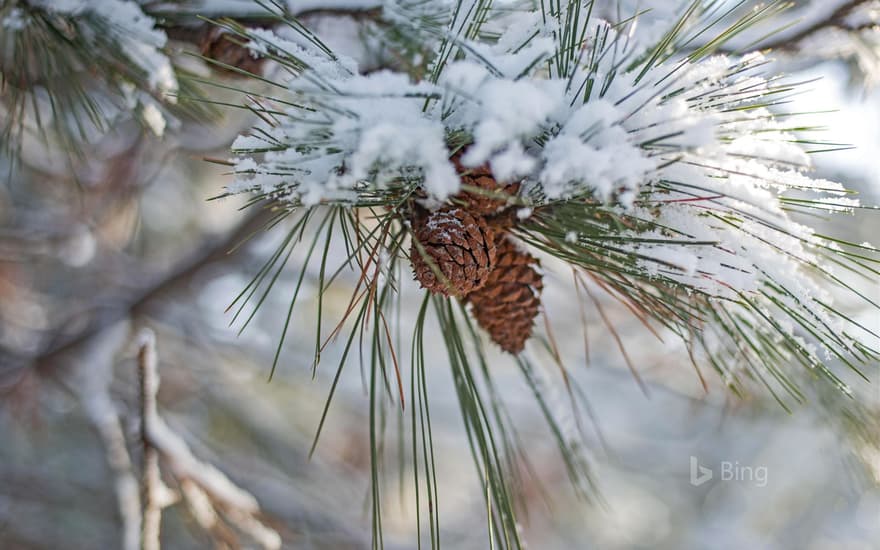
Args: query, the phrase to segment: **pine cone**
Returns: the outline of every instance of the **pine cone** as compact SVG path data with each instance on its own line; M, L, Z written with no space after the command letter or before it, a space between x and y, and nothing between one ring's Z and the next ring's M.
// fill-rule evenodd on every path
M526 252L519 250L509 237L502 237L497 244L497 255L494 269L483 287L467 295L465 300L471 303L471 313L478 323L503 350L515 355L522 351L526 342L532 334L534 320L539 311L541 303L540 294L543 287L542 276L533 266L538 264L538 260Z
M460 208L452 207L429 213L417 211L413 218L413 243L411 249L411 260L416 278L424 288L438 294L462 296L483 286L494 266L496 252L493 233L482 216L474 215ZM420 244L424 251L417 246L416 241ZM434 271L439 270L441 277Z
M463 191L454 197L453 201L459 201L463 208L473 213L489 217L499 216L508 204L507 196L515 196L520 190L520 182L501 183L496 180L487 164L472 168L465 167L460 163L461 151L451 158L460 176L462 184L486 192Z
M231 38L228 32L218 26L209 26L202 35L199 46L202 55L226 65L233 67L255 74L261 74L264 58L254 58L249 49L240 45L234 41L241 38ZM220 65L212 64L212 68L229 76L236 76L241 77L245 75Z

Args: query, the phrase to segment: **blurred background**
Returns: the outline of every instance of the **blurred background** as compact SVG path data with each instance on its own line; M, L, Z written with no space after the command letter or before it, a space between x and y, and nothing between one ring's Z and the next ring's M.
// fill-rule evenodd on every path
M269 370L307 247L298 247L266 302L242 334L226 310L286 235L285 226L258 233L266 218L238 198L209 201L231 181L224 168L204 159L226 157L226 146L251 122L245 114L226 112L212 124L187 122L160 138L125 118L87 143L87 155L75 161L35 142L28 144L13 172L9 156L0 156L0 172L12 174L0 189L0 548L117 548L124 535L118 483L140 463L136 334L146 326L156 333L161 380L158 411L198 458L215 466L259 501L261 522L281 535L284 547L325 549L370 547L370 451L364 374L356 353L348 357L319 445L310 459L309 452L345 341L333 341L312 377L318 266L307 270L277 371L269 382ZM807 404L787 414L769 396L733 397L708 372L706 392L682 348L658 341L615 303L605 305L646 388L639 387L596 311L586 310L586 350L579 309L571 307L570 284L553 284L570 276L548 265L545 310L567 368L584 390L589 405L586 426L569 417L568 427L582 430L600 498L588 503L575 498L553 440L517 368L498 354L492 366L541 484L522 486L526 508L521 527L531 548L737 548L880 549L880 451L876 424L852 423L834 399L816 391ZM826 140L853 144L852 150L815 155L816 175L841 182L859 192L863 204L880 204L880 44L877 37L878 2L800 2L792 28L777 38L778 68L807 83L798 100L810 123L827 126ZM437 337L429 381L440 500L441 540L448 548L487 548L484 495L473 466L442 343ZM416 548L411 474L391 459L383 483L385 543L388 548ZM176 504L163 513L162 538L164 548L257 547L258 537L203 529L184 505ZM880 215L866 211L814 221L855 242L879 241ZM307 21L340 44L362 24L358 13L309 12ZM348 272L324 299L325 336L345 311L356 276ZM553 363L540 364L558 416L571 415ZM880 416L880 385L854 381L856 401ZM855 311L865 325L880 331L877 314ZM711 480L693 480L693 468L712 470ZM401 316L414 321L419 300L412 287L412 309ZM862 286L873 299L880 302L880 284ZM391 425L409 414L389 408ZM118 442L127 442L129 456L119 455ZM389 429L387 446L397 445L394 429ZM320 2L297 9L324 10Z

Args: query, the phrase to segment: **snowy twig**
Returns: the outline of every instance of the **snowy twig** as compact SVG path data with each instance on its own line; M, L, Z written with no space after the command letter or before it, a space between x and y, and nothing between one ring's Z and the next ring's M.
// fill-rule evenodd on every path
M196 458L185 441L167 425L161 417L157 415L149 422L150 430L147 435L151 445L161 453L164 462L178 479L189 479L204 489L210 496L212 500L232 509L237 509L247 513L256 513L260 510L256 498L233 483L225 474L215 467Z
M138 495L138 483L133 471L130 456L125 446L124 432L118 416L107 416L102 420L97 418L93 419L103 443L108 461L113 473L115 489L123 530L123 541L122 548L129 550L135 550L138 546L141 524L141 511ZM103 399L99 395L91 398L97 401Z
M143 550L158 550L161 508L170 501L161 497L169 492L162 483L159 470L159 458L179 483L185 500L199 525L223 540L235 537L231 530L219 522L218 510L236 527L266 549L281 548L281 539L278 533L258 520L260 509L257 499L250 493L239 487L217 468L196 458L186 442L168 426L158 413L156 399L159 383L155 337L152 331L146 330L141 334L138 360L141 385L141 423L144 454L143 495L144 501Z
M148 540L157 541L159 519L155 513L173 500L173 496L154 469L152 455L156 455L167 463L178 480L191 479L216 501L222 502L222 509L241 510L247 514L255 514L259 509L256 499L233 484L222 472L195 459L185 442L163 422L155 406L155 393L158 389L157 362L153 335L141 337L140 374L156 374L149 384L152 394L142 394L141 423L144 447L144 499L146 506L147 525L142 528L141 490L125 440L124 430L110 392L115 357L129 337L128 318L141 312L188 282L204 265L233 258L228 251L261 229L275 214L267 208L255 211L217 241L209 241L192 257L146 286L134 291L130 299L97 316L79 332L60 338L61 344L32 360L45 374L54 376L77 397L101 439L113 477L122 527L122 550L137 550L141 545L143 530L145 547L150 548ZM277 545L263 545L268 548L280 547L280 538L276 533ZM146 389L146 383L142 378L141 389Z
M155 339L153 332L147 329L142 332L138 356L138 370L140 383L141 417L141 436L143 448L143 465L141 495L143 506L143 518L141 544L142 550L159 550L160 545L159 541L161 517L161 508L159 504L159 487L162 483L159 467L159 453L150 443L147 435L150 431L153 419L157 416L156 397L159 382L158 378Z
M189 480L183 479L181 483L181 488L191 513L200 527L211 534L217 540L222 541L226 547L237 547L237 539L235 533L226 525L222 521L209 496L196 484Z
M138 550L141 527L141 510L138 492L138 483L126 445L123 427L109 391L113 376L114 357L125 343L128 332L128 322L120 322L106 328L82 342L77 348L68 350L64 355L64 362L67 366L60 380L78 399L84 408L86 416L96 429L104 448L108 464L112 472L122 527L123 540L121 546L122 550Z
M790 34L781 33L781 36L759 45L759 49L784 50L792 50L797 49L800 42L809 37L825 29L835 28L847 31L858 31L862 28L849 26L846 21L847 16L863 5L869 4L874 0L850 0L839 6L830 16L815 20Z

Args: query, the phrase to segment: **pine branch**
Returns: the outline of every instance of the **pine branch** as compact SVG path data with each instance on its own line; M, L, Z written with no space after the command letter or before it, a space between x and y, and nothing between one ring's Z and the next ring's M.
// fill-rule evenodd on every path
M156 398L159 386L158 363L154 334L148 330L143 330L140 337L138 360L141 400L141 423L144 458L142 481L143 514L141 550L158 550L160 546L159 533L162 509L175 501L177 497L161 482L160 459L180 485L184 498L190 506L198 523L211 533L233 546L239 546L238 536L222 521L220 515L266 550L274 550L281 547L281 537L277 532L264 524L260 517L260 508L255 496L236 485L223 473L212 465L196 458L185 441L170 428L158 413Z
M425 373L426 321L438 320L476 472L485 493L485 515L490 543L503 548L522 548L517 498L524 453L487 359L484 337L504 346L473 298L495 272L498 284L479 307L540 302L529 260L498 266L496 239L512 239L575 270L575 288L587 292L629 364L628 346L595 292L614 298L654 335L679 337L696 369L711 367L735 394L761 387L787 411L809 399L802 380L811 376L846 396L847 371L864 377L880 357L849 330L861 326L830 304L829 288L847 292L867 307L880 306L830 267L869 277L880 267L876 249L820 236L789 218L791 209L817 209L836 214L858 206L840 184L810 179L807 147L834 148L786 121L797 113L777 113L798 93L798 84L762 74L767 62L757 54L732 59L715 55L748 30L782 12L786 2L770 2L742 15L694 0L654 43L641 43L633 20L613 24L593 19L590 3L544 2L533 11L493 10L490 2L456 2L449 6L412 0L387 4L373 36L400 61L397 72L365 74L277 3L266 9L283 24L273 31L227 19L215 21L240 46L277 64L280 75L250 77L269 89L257 95L240 86L246 108L261 120L233 145L235 183L227 193L251 193L254 205L266 200L283 205L266 225L299 211L280 246L231 305L243 330L268 298L297 246L306 246L275 351L273 374L302 303L303 280L318 271L314 373L329 342L339 339L339 359L311 448L316 448L345 367L359 357L368 397L371 520L374 548L384 545L383 485L388 411L410 412L411 456L419 535L426 519L432 546L439 545L438 487ZM594 492L578 433L563 429L553 405L554 384L545 382L529 354L536 349L561 364L552 336L535 335L524 356L519 342L507 345L544 416L576 493L589 498ZM393 315L409 265L425 293L412 334L409 389ZM328 336L322 333L324 295L348 267L356 277L348 304ZM201 524L215 524L210 491L188 486L184 490ZM576 391L560 364L560 377L577 415ZM331 248L345 244L344 261L331 266ZM531 315L519 329L528 339L533 330Z
M141 492L142 508L141 550L160 550L160 526L162 509L161 496L162 492L167 490L162 482L159 466L159 452L151 442L150 435L156 428L153 424L158 416L156 400L159 385L155 336L152 331L146 330L141 333L138 354L138 376L140 384L140 431L143 455L142 460Z
M64 350L60 359L65 363L65 369L55 373L56 379L76 397L85 412L85 416L94 427L99 437L111 473L122 529L122 539L118 543L123 550L139 550L139 543L141 539L142 513L137 479L131 457L127 447L125 433L119 413L110 392L116 355L125 346L129 330L128 322L120 322L106 327L86 340L78 347Z
M827 30L838 30L850 33L857 33L876 28L877 24L869 23L853 26L846 22L847 17L861 7L870 5L873 0L848 0L836 8L828 17L816 20L806 25L801 26L793 25L797 30L788 34L789 27L784 28L757 42L749 45L749 50L765 51L769 52L778 51L792 54L801 52L800 43ZM717 48L716 53L727 55L738 55L746 53L740 50L728 48ZM683 51L690 52L692 48L684 48Z
M756 45L756 49L767 50L774 50L793 51L797 49L800 42L826 29L837 29L849 32L857 32L864 29L860 27L852 27L846 23L846 17L861 6L871 4L873 0L849 0L835 9L829 17L824 20L818 20L791 35L778 39L771 38Z
M244 218L224 235L206 240L194 252L166 272L154 277L122 297L111 295L107 300L95 299L95 303L108 303L112 305L93 311L91 322L75 333L58 337L35 356L10 358L10 362L25 365L29 363L45 369L64 369L64 354L75 349L95 335L121 320L148 312L152 306L182 288L206 265L237 260L231 252L265 228L266 224L274 220L276 214L269 206L249 209Z

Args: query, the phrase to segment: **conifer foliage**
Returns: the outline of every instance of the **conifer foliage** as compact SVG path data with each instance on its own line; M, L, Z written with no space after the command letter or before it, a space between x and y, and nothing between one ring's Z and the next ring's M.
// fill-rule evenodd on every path
M865 207L841 184L811 177L811 154L836 149L798 121L798 82L767 72L773 53L750 51L740 35L771 36L788 1L691 1L671 9L664 1L660 18L623 2L595 0L392 0L351 3L361 23L360 51L338 52L278 0L256 0L246 18L240 13L177 16L162 2L71 0L54 4L43 0L2 4L2 153L12 156L30 134L72 144L130 110L159 136L181 117L202 116L207 107L230 107L230 92L257 122L232 144L228 166L235 180L221 196L245 194L251 207L270 210L272 228L288 223L286 237L231 306L243 331L268 296L296 246L307 249L280 336L271 372L281 363L305 273L318 273L317 297L314 369L331 341L345 343L314 443L318 440L344 367L358 354L368 383L373 546L382 546L381 484L386 420L391 407L401 407L401 440L408 442L419 532L439 547L438 485L431 431L426 349L436 341L444 348L478 476L485 490L489 534L497 548L523 548L515 497L525 456L495 381L495 347L519 369L545 417L575 491L589 498L593 488L581 442L555 418L537 361L560 362L550 335L539 329L544 291L573 279L566 292L614 299L659 337L679 339L697 369L714 371L734 394L762 388L786 408L806 400L803 380L819 380L844 396L852 392L844 378L876 378L879 335L833 302L837 296L871 310L880 306L851 281L878 276L878 249L822 233L800 221L813 215L838 216ZM356 274L349 304L328 331L323 306L325 294L347 268ZM191 74L168 39L186 40L214 71L213 77ZM334 267L329 253L334 243L344 243L346 258ZM609 322L607 329L625 349L627 343ZM419 300L402 299L411 284ZM417 322L401 322L404 307ZM573 401L579 390L565 381Z
M865 332L832 306L829 287L850 287L830 269L836 263L861 273L875 260L873 248L819 235L789 217L792 212L844 212L861 207L842 185L809 177L809 142L780 106L799 88L781 77L763 75L767 59L759 52L736 57L713 54L744 29L765 25L787 5L771 1L735 18L718 3L693 2L664 33L640 36L637 16L610 23L593 15L595 2L515 2L502 8L487 1L439 3L404 0L385 3L372 39L382 43L391 68L361 75L355 61L334 52L316 36L279 10L275 15L289 26L275 32L224 23L256 53L272 58L287 74L273 107L257 107L265 121L234 143L236 182L229 193L245 192L305 210L336 204L344 210L385 208L371 251L408 259L421 286L433 293L460 298L481 290L494 269L495 247L513 237L533 251L559 259L635 309L640 316L682 337L696 362L711 364L736 390L747 376L756 376L773 392L799 394L783 371L798 363L844 389L827 356L856 371L877 356L855 332ZM397 239L410 239L408 250Z
M832 304L834 294L847 294L871 309L878 305L834 269L870 278L878 263L876 248L821 234L793 219L793 213L840 215L863 207L841 184L810 177L810 153L836 148L813 137L787 103L799 90L797 83L765 72L769 61L763 52L721 53L742 32L773 33L773 18L789 6L783 2L691 2L667 20L641 26L639 11L612 21L598 16L615 11L597 1L506 2L397 0L386 2L368 36L384 69L365 72L281 10L274 13L285 26L273 33L219 22L278 65L284 78L273 82L273 93L251 105L263 120L233 144L235 182L227 193L244 193L300 213L294 232L325 211L313 248L336 231L321 229L337 222L362 275L349 307L350 345L362 330L372 330L371 368L385 376L393 363L402 401L406 399L388 324L410 270L425 293L412 338L413 400L427 400L424 383L426 324L432 309L447 352L479 474L486 485L491 529L504 547L520 548L512 491L517 478L498 453L497 433L512 454L519 448L499 404L484 343L487 339L512 356L537 398L558 441L574 487L589 495L590 475L575 438L560 427L547 405L532 357L547 349L554 360L552 340L536 330L545 286L561 281L542 277L538 262L564 266L574 273L573 297L582 289L614 298L659 336L680 338L697 370L713 369L734 393L743 394L761 385L786 409L806 399L800 380L817 377L846 396L845 369L867 378L878 361L876 334ZM432 495L432 454L425 448L424 474L414 481ZM427 411L419 407L410 429L414 442L424 433ZM374 510L379 510L378 464L374 473ZM381 541L381 515L374 511L374 530ZM275 263L275 258L253 282L257 287ZM372 400L374 419L385 406ZM436 517L429 511L433 545ZM627 343L608 325L623 348Z

